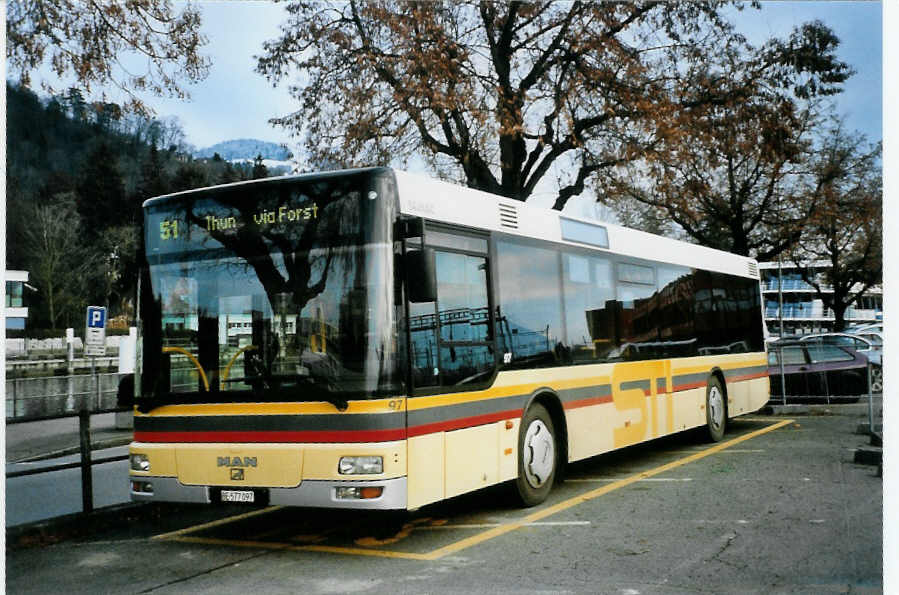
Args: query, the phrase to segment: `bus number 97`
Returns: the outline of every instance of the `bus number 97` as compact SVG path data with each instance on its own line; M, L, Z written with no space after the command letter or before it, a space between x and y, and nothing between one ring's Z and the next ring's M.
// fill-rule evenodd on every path
M178 220L164 220L160 222L160 236L161 240L178 239Z

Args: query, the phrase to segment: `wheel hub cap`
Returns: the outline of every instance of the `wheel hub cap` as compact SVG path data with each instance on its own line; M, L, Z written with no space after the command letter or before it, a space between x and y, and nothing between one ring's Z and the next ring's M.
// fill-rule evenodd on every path
M541 420L535 420L528 427L524 442L524 466L526 479L532 487L539 488L546 482L553 470L555 457L554 452L554 442L546 425Z
M711 424L717 429L723 424L724 412L724 404L722 392L717 387L714 386L710 389L708 403Z

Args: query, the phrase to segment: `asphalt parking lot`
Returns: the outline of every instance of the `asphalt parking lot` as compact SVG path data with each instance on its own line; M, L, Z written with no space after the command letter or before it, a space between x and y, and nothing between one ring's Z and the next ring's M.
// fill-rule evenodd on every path
M752 416L735 421L723 442L709 445L690 432L574 464L544 505L526 510L509 506L503 489L489 489L402 516L283 508L216 508L160 505L122 509L120 520L74 535L44 534L39 542L20 541L7 551L7 591L17 593L354 593L516 593L520 592L585 593L882 593L882 484L875 467L854 463L854 450L868 439L855 433L860 418L840 414L794 418Z

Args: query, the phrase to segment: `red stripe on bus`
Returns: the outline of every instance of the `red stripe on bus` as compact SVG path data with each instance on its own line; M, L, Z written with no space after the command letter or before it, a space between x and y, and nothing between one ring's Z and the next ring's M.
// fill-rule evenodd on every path
M761 373L750 374L732 377L728 380L733 382L742 381L760 378L767 377L769 376L767 369L765 372Z
M590 406L609 403L613 402L613 397L610 395L605 395L576 401L566 402L563 406L564 409L573 409Z
M188 443L210 443L214 442L233 443L243 442L252 443L346 443L379 442L402 440L407 437L404 428L399 429L362 431L176 431L137 431L134 435L134 441L154 443L165 442Z
M697 388L703 387L707 386L705 380L700 382L691 383L679 385L675 385L672 392L679 392Z
M736 376L727 379L728 382L737 382L761 378L770 376L766 370L765 372ZM705 387L707 382L703 381L701 382L690 383L674 386L673 392L679 392L692 389Z
M521 410L516 409L514 410L504 411L431 423L409 427L408 432L408 437L420 436L443 431L448 431L477 426L509 419L518 419L521 415Z

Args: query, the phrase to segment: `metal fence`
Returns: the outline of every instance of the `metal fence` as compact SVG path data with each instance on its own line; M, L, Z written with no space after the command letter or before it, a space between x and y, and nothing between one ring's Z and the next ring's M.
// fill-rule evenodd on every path
M68 417L79 417L80 461L29 470L6 473L7 479L11 478L75 468L81 468L82 506L84 512L93 511L93 486L91 468L95 465L128 459L128 454L93 460L90 431L90 418L91 414L127 411L131 408L121 408L118 403L119 382L125 374L115 373L95 373L91 374L6 379L6 424L16 424Z
M789 366L784 364L783 347L797 347L795 343L780 344L775 343L768 346L769 353L777 354L776 360L769 369L771 384L770 405L785 405L815 403L823 403L828 405L840 403L855 403L859 414L866 418L865 424L859 424L859 433L872 435L872 441L882 441L883 411L883 368L868 361L867 366L853 369L854 381L850 383L842 382L829 383L828 374L838 371L826 368L818 369L809 364L801 366L797 372L795 362ZM813 379L805 385L817 388L815 392L797 393L796 388L802 382L794 382L791 387L790 379L801 379L801 374ZM843 389L849 384L853 389L850 393Z
M79 412L34 419L7 419L7 424L26 423L37 421L41 419L49 419L78 416L79 422L79 440L80 462L66 463L15 472L7 472L5 475L7 479L18 477L47 473L77 468L81 469L82 505L82 512L89 513L93 511L93 485L92 466L129 459L129 454L93 459L93 452L91 443L90 422L91 413L84 409ZM112 411L126 411L131 409L115 409Z

